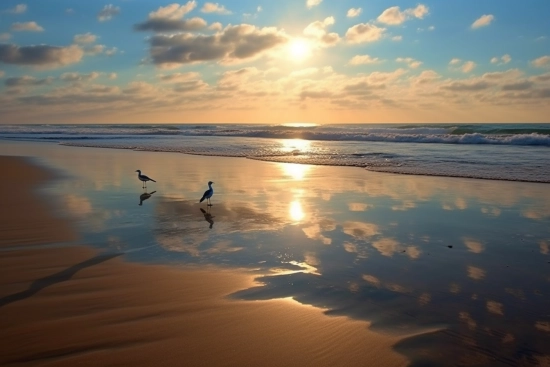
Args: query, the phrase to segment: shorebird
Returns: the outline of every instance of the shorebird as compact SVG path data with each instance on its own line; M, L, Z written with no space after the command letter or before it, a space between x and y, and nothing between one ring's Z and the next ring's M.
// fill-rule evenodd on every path
M209 181L208 183L209 189L205 191L201 199L200 198L200 202L205 201L203 200L207 199L207 206L212 206L210 199L212 196L214 192L214 191L211 185L215 182Z
M142 187L146 187L146 183L147 181L151 181L156 182L156 181L152 179L145 175L143 175L141 174L141 170L136 170L137 173L138 171L138 179L143 182L143 183Z

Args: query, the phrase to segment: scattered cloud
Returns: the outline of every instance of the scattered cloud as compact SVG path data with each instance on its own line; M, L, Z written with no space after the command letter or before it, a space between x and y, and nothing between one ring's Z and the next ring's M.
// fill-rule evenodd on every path
M151 37L149 41L151 45L150 57L153 63L159 67L169 68L178 65L216 60L223 63L233 63L255 58L260 56L269 50L288 41L288 36L283 32L272 27L266 28L258 28L252 25L242 24L243 25L228 26L221 32L209 36L184 33L172 35L160 34Z
M45 68L52 68L59 67L76 63L82 59L84 52L79 46L75 45L64 47L45 45L20 46L12 44L0 44L0 62L8 64L23 65L28 65Z
M407 63L410 68L415 69L422 65L422 62L409 57L405 58L402 58L400 57L396 59L396 62L402 62Z
M97 36L93 35L92 33L88 32L89 33L82 34L78 34L73 37L73 42L79 44L85 44L92 43L96 42Z
M161 7L156 11L150 13L146 21L134 25L134 29L138 31L168 32L179 31L194 31L199 30L207 26L206 20L196 17L188 19L182 19L184 15L192 11L197 5L196 1L189 1L184 5L180 5L175 3L165 7Z
M382 38L386 29L378 27L376 25L365 23L360 23L348 29L345 36L348 42L354 44L361 43L374 42Z
M377 19L379 22L390 25L399 25L403 23L407 20L412 18L423 19L425 15L429 14L429 9L426 5L418 4L415 8L411 8L401 11L399 6L394 6L387 9L382 12L382 13Z
M394 36L390 39L393 41L397 42L402 41L402 36L400 35L396 36Z
M336 33L328 33L326 30L327 27L335 23L334 17L328 17L321 21L317 21L310 24L304 29L303 34L318 41L320 46L332 46L339 42L341 37Z
M5 10L4 13L17 14L22 14L26 12L28 7L27 6L26 4L18 4L13 8Z
M347 17L351 18L359 16L362 12L362 8L350 8L347 12Z
M5 74L5 72L0 70L0 78L2 78Z
M491 59L491 63L494 64L502 65L507 64L512 60L510 55L506 54L501 57L494 57Z
M11 38L11 34L9 33L0 33L0 41L6 41L10 39Z
M45 30L35 22L33 21L29 21L31 22L19 22L13 23L11 27L10 26L10 30L15 31L24 31L41 32Z
M540 57L532 61L531 62L532 65L536 67L541 68L550 67L550 55L546 55L541 57Z
M379 63L382 61L378 58L374 58L369 55L355 55L349 62L350 65L355 65L374 64Z
M111 20L112 18L120 13L120 7L115 6L111 4L104 6L102 10L98 13L97 17L98 21L102 22Z
M212 23L208 28L208 29L216 31L220 31L224 28L223 27L222 23L218 22L214 22L216 23Z
M307 8L310 9L313 7L317 6L323 1L321 0L307 0L306 3Z
M82 82L94 80L100 76L100 72L92 72L88 74L83 74L75 72L62 73L59 79L66 82Z
M5 85L9 87L33 86L38 86L42 85L49 84L53 81L53 77L49 77L42 79L38 79L32 76L24 75L26 76L7 78L4 82Z
M459 70L463 72L464 73L468 73L472 71L476 67L476 63L472 61L466 61L462 62L462 60L458 58L453 58L449 63L450 66L455 70Z
M488 26L489 25L493 22L495 18L493 15L489 14L487 15L483 15L472 23L471 27L472 29L476 29L482 27Z
M204 13L214 13L227 15L232 14L232 12L226 9L224 6L217 3L213 3L207 2L207 4L206 2L201 10Z

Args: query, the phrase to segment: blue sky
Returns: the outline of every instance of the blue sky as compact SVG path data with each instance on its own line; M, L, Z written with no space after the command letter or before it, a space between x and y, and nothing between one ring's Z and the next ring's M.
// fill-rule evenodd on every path
M543 0L523 2L509 0L455 1L376 1L338 0L224 1L217 2L187 1L178 3L148 0L121 0L103 3L94 1L21 1L3 0L0 6L0 108L4 117L0 123L81 122L251 122L282 123L293 121L324 123L383 122L547 122L550 115L550 2Z

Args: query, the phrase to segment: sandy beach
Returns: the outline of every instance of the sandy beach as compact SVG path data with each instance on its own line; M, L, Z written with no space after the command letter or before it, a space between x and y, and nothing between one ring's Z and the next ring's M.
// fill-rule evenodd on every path
M3 250L0 259L0 341L3 351L0 356L0 364L4 366L112 366L117 365L150 366L361 366L365 365L406 366L408 361L391 348L399 339L370 331L366 322L325 315L321 309L302 305L289 299L255 302L225 299L228 294L253 286L253 275L246 271L221 269L209 266L182 269L177 267L131 263L123 260L122 252L104 252L74 243L81 240L76 229L67 219L50 215L57 204L36 190L52 177L47 170L20 157L0 157L0 165L8 178L0 182L4 205L0 230Z
M0 290L0 341L5 348L0 365L57 365L322 366L467 366L545 365L549 359L546 347L550 341L549 297L548 290L550 190L546 184L403 175L373 172L357 168L303 165L172 153L75 147L47 143L4 142L0 147L1 164L7 178L0 183L5 204L1 225ZM198 202L209 181L214 181L213 207ZM136 168L156 180L143 189Z

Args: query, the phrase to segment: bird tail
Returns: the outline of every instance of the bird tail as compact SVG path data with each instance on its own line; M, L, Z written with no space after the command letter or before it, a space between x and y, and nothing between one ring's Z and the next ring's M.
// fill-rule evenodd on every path
M205 198L204 195L200 200L200 202L203 202Z
M152 182L157 182L155 180L151 179Z

